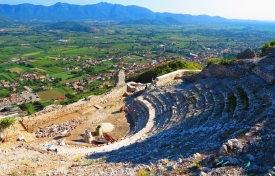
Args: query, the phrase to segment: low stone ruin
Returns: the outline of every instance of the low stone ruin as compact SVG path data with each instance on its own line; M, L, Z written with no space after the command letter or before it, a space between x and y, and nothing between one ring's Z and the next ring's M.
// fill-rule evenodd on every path
M116 75L116 87L123 86L126 84L125 81L125 74L124 70L119 70Z
M55 137L59 135L65 135L69 133L77 127L78 125L83 123L83 122L79 117L75 119L74 119L58 124L53 124L48 126L44 128L42 128L36 131L35 134L37 138L51 137Z
M144 90L146 86L146 84L132 82L128 82L130 83L127 83L127 92L130 92L135 93L139 91ZM149 83L147 86L148 88Z
M43 110L47 111L51 111L53 109L61 109L62 107L62 105L57 105L54 104L46 106Z
M154 85L157 86L165 85L166 86L170 86L181 83L181 79L186 76L188 76L190 72L192 72L197 73L201 71L202 70L188 70L182 69L184 70L178 70L161 76L157 77L154 81Z
M244 51L238 54L237 57L239 59L252 59L257 57L255 52L250 48L249 48Z

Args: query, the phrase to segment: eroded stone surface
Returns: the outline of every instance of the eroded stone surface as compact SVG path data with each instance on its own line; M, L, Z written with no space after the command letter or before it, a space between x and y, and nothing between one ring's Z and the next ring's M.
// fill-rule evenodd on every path
M254 52L251 48L249 48L244 51L238 54L237 57L239 59L252 59L257 57L256 52L255 54L255 50Z

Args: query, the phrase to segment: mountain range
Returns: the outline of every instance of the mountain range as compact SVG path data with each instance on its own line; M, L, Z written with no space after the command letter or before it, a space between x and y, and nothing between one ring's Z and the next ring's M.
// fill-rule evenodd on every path
M182 14L164 13L154 12L146 8L141 7L137 6L125 6L117 4L113 4L102 2L97 4L87 5L73 5L59 2L51 6L49 6L26 4L28 3L16 5L0 4L0 22L9 22L12 20L28 21L31 20L54 21L54 22L63 21L72 21L95 20L109 20L118 22L121 24L125 24L166 25L198 24L226 24L230 23L239 24L264 24L260 21L246 20L232 20L224 18L218 16L198 15L198 16L186 14Z
M88 19L93 20L114 20L130 24L134 23L141 24L139 23L152 24L172 24L195 23L216 23L227 22L230 20L220 17L212 17L205 15L194 16L185 14L159 13L152 12L151 10L142 7L136 6L125 6L117 4L112 4L103 2L98 4L88 5L73 5L65 3L57 3L51 6L47 6L27 4L14 5L0 4L0 16L16 20L34 20L32 19L41 20L61 21L68 20L84 20Z

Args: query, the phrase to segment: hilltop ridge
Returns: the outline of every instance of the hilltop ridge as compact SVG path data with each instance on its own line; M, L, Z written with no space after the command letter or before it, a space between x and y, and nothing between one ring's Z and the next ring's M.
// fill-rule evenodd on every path
M49 20L53 21L68 20L85 20L89 19L94 20L106 20L129 21L125 23L132 23L136 24L143 23L148 23L145 21L153 22L150 20L155 20L160 21L156 24L173 24L196 23L211 23L230 22L226 19L221 17L211 17L206 15L202 15L196 16L184 14L160 13L156 13L146 8L141 7L137 6L122 6L124 5L106 3L102 2L97 4L87 5L73 5L59 2L51 6L47 6L27 4L11 5L4 4L0 4L0 15L1 15L17 20Z

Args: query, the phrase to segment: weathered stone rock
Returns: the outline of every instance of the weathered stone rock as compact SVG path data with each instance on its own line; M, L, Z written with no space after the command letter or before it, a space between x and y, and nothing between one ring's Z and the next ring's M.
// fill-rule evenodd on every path
M275 57L275 47L271 47L267 48L263 54L263 56Z
M249 154L246 155L246 156L250 161L254 161L255 159L255 157L253 155Z
M210 155L208 156L204 159L202 161L202 165L208 167L212 167L212 166L215 161L215 156L214 155Z
M249 48L244 51L238 54L237 57L239 59L252 59L256 57L256 53L250 48Z
M235 165L239 164L240 161L236 158L233 158L229 157L228 160L231 164Z
M84 139L85 143L92 143L92 142L94 139L94 137L92 136L90 131L88 130L86 130L84 135Z
M222 145L219 151L219 154L223 154L227 153L227 146L226 145Z
M228 149L231 149L229 150L233 149L233 143L229 140L228 139L227 144Z
M211 168L207 167L202 167L201 170L206 173L210 172L211 170Z
M202 157L200 153L196 153L194 154L194 158L198 159L196 158L201 158Z

